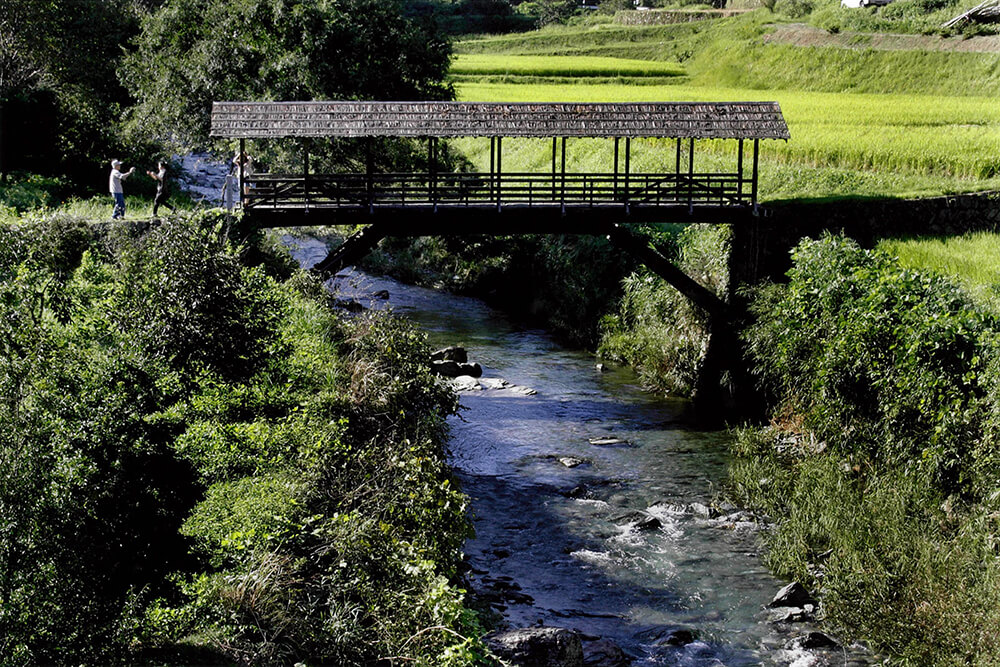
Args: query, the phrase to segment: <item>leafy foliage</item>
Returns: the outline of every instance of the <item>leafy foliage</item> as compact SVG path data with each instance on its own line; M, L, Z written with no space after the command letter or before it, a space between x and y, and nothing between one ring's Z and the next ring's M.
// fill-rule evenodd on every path
M246 267L212 214L175 219L136 238L121 229L100 240L87 228L61 217L0 229L0 451L0 664L81 663L291 662L309 660L339 664L367 664L391 654L428 664L444 655L454 665L477 661L481 631L453 583L460 548L469 530L464 503L443 460L444 416L456 410L456 396L428 373L424 337L399 320L376 316L346 323L331 310L321 286L298 272L280 284L281 261Z
M606 358L628 364L636 368L644 384L660 392L690 395L695 390L708 344L708 317L668 283L646 271L630 274L623 282L623 294L618 313L603 318L599 353ZM727 262L730 231L719 225L695 225L685 227L675 239L678 267L706 287L721 295L725 295L729 279Z
M991 481L970 478L988 422L987 400L994 382L989 371L998 324L993 316L976 307L953 285L944 279L901 268L880 251L866 251L850 242L830 236L817 241L804 242L794 251L789 286L767 288L754 302L757 323L748 331L749 349L762 379L785 403L789 412L803 416L805 425L840 455L857 455L875 467L908 467L945 493L967 493L990 486Z
M1000 368L997 340L1000 323L947 279L903 267L881 250L866 250L841 237L828 236L804 241L795 249L788 284L762 287L752 299L757 322L746 331L747 346L764 387L774 396L777 406L771 427L739 434L732 474L734 492L744 502L780 519L770 538L769 563L782 575L823 585L827 619L915 664L990 664L997 657L996 614L971 611L1000 592L1000 572L996 557L997 476L1000 470L996 447Z
M133 133L150 133L203 144L208 138L211 104L215 100L413 99L446 99L451 93L443 81L450 53L449 45L431 29L404 17L396 3L371 0L169 0L159 10L145 18L136 51L124 62L123 78L140 100L129 116Z

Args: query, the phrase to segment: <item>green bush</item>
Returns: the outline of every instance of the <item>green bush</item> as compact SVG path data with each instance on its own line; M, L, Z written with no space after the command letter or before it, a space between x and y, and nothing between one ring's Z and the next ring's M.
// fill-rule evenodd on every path
M756 322L745 332L749 353L759 377L776 404L771 427L740 432L731 469L732 489L738 499L778 521L768 536L768 562L779 574L805 582L821 592L828 621L913 665L992 664L1000 651L994 627L1000 619L992 609L982 611L980 602L1000 596L1000 564L996 536L998 457L996 450L1000 368L997 319L946 279L903 268L885 252L866 250L839 236L803 241L794 251L788 283L758 289L751 303Z
M986 399L994 382L987 371L994 352L997 322L946 279L904 269L882 252L865 250L840 238L830 236L802 243L794 250L789 285L765 288L751 306L758 320L747 334L750 352L763 383L785 403L787 412L801 415L805 425L840 454L862 456L876 466L905 467L945 493L974 493L991 487L992 480L971 478L978 441L983 437L988 411Z
M1 229L0 280L0 511L0 665L273 662L315 661L332 664L370 664L389 654L421 664L471 664L481 657L480 628L454 583L460 550L469 530L465 497L457 490L444 460L445 417L456 409L456 396L427 370L425 337L398 319L377 315L342 322L319 282L299 272L280 285L275 279L287 264L275 247L244 252L228 243L222 219L209 215L178 218L142 235L114 228L103 240L59 216ZM250 269L240 259L271 257Z

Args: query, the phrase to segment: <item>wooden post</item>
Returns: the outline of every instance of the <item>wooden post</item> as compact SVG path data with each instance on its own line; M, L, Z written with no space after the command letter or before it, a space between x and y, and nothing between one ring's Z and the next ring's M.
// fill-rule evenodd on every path
M374 160L372 146L374 139L370 137L365 139L366 180L366 192L369 208L369 213L373 212L374 201L373 162Z
M303 160L304 164L303 183L304 196L306 211L308 211L310 203L309 173L310 169L309 158L309 139L303 139Z
M693 155L694 139L692 136L689 140L689 166L688 170L689 188L688 202L689 208L689 213L693 213L693 193L694 187L693 172L694 174L693 165Z
M631 137L626 137L625 148L624 184L625 193L624 196L624 200L626 211L627 213L629 209L630 190L630 149Z
M244 191L247 187L244 181L244 173L245 139L241 137L239 143L239 155L238 159L239 173L239 201L241 210L245 208L244 195Z
M753 159L752 186L751 200L755 212L757 211L758 175L758 161L759 139L754 138Z
M501 201L502 197L502 137L497 136L496 141L497 150L496 179L496 202L498 213L502 207Z
M676 140L676 156L675 173L679 175L680 174L681 152L681 139L679 136Z
M740 137L738 145L738 176L737 180L738 192L738 199L742 204L743 192L743 167L744 145L744 139Z
M436 172L436 138L432 137L428 137L428 159L430 199L436 210L437 203Z
M490 137L490 161L489 184L489 190L490 198L492 199L494 195L495 185L495 170L496 148L496 137Z
M557 138L553 136L552 141L551 164L551 176L552 198L554 202L556 195L557 161Z
M561 204L564 211L565 209L565 198L566 176L566 148L567 138L562 136L561 143Z
M618 183L619 161L619 147L620 137L614 137L614 154L613 199L617 201L618 195Z

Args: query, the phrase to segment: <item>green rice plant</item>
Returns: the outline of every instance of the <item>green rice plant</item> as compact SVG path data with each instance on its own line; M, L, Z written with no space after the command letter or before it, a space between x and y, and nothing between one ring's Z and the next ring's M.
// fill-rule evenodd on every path
M469 75L507 75L537 77L638 77L654 76L661 77L680 76L685 73L683 67L676 63L656 62L644 60L591 56L554 56L475 54L459 54L453 61L451 68L452 74Z
M932 271L955 279L979 301L988 305L996 311L1000 310L1000 234L985 232L975 232L959 236L883 240L879 245L880 249L896 257L902 265L915 269Z
M517 85L461 83L457 87L460 99L483 101L684 101L775 100L780 103L792 136L790 142L768 141L762 147L763 169L779 166L798 169L858 171L879 175L878 180L890 186L865 193L884 196L982 190L1000 185L1000 107L993 98L863 94L703 87L691 84L636 87L586 84L566 85L536 84ZM543 169L551 159L551 148L538 140L533 151L513 147L513 142L505 143L504 165L512 169ZM649 152L638 146L633 163L635 170L658 170L673 163L673 141L641 142L658 147ZM780 197L856 195L849 177L842 186L822 191L789 189L784 181L764 183L763 196L771 186ZM610 142L599 142L589 149L585 140L573 140L572 168L593 168L591 157L610 150ZM696 158L700 162L710 154L735 164L736 143L731 141L699 143ZM488 154L468 141L458 143L475 163L488 164ZM602 169L609 170L610 157L601 155Z

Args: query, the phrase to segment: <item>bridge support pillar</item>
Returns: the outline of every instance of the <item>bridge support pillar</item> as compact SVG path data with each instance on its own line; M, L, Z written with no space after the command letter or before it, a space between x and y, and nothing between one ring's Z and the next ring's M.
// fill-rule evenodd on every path
M712 318L707 325L709 338L697 384L693 396L696 410L709 418L723 413L731 421L741 421L758 417L764 410L764 403L751 372L740 333L750 322L747 299L741 295L744 288L756 284L761 279L762 255L764 242L762 226L758 218L730 225L731 237L728 261L729 280L724 298L727 306L726 318Z

